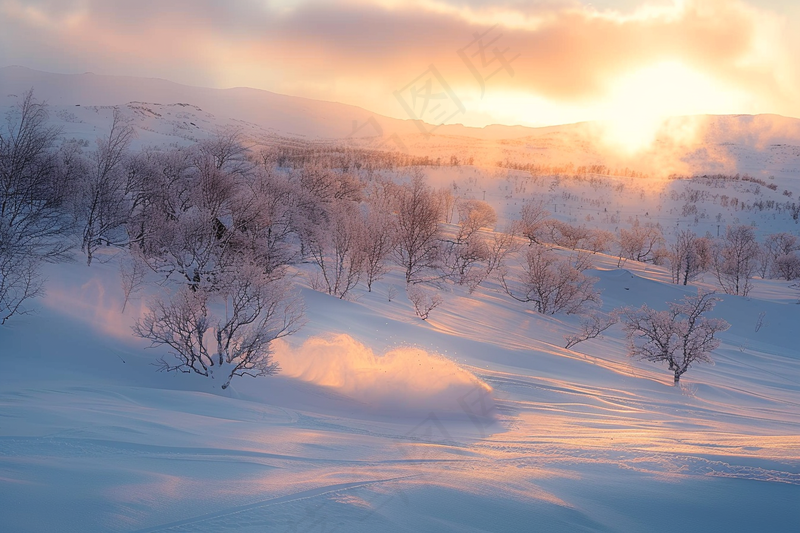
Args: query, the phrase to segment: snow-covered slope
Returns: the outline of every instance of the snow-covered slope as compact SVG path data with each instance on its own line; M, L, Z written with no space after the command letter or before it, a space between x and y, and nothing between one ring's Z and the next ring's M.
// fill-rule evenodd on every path
M273 345L283 371L275 377L236 380L223 392L215 381L191 375L158 373L152 362L165 353L132 336L130 327L145 309L143 294L122 308L118 258L102 252L90 268L79 262L48 267L47 293L32 315L16 317L0 329L0 531L61 531L412 532L613 531L794 531L800 523L800 357L797 346L798 294L788 282L756 280L750 298L724 296L713 314L732 323L710 365L694 366L675 388L666 368L627 358L623 331L616 325L601 337L566 350L564 337L577 331L577 317L543 316L506 296L493 280L469 294L461 287L445 286L442 303L425 323L415 316L400 272L392 272L369 293L358 289L350 302L302 288L308 322L299 333ZM673 228L715 233L719 225L756 223L762 232L797 231L796 223L781 204L800 196L797 121L778 117L707 117L675 120L704 125L703 143L662 146L710 173L716 160L762 177L770 187L751 181L645 179L588 172L553 176L494 166L497 161L586 164L611 157L586 138L589 126L575 125L536 130L443 128L426 140L407 122L381 118L402 128L405 147L420 154L482 158L484 165L426 167L429 183L450 188L461 198L487 199L505 222L518 216L522 201L537 196L560 220L613 231L636 220L660 222L668 237ZM365 110L247 90L225 91L184 87L157 80L53 75L12 68L0 70L0 106L12 106L29 85L50 104L51 118L67 138L93 139L107 130L113 106L120 104L138 129L137 145L195 142L222 127L237 125L252 139L284 143L346 137L353 122L371 117ZM591 257L606 310L645 303L660 309L698 288L673 285L665 269L597 254ZM710 277L695 284L712 288Z
M37 314L16 319L0 331L0 503L4 531L526 531L791 531L800 520L800 364L794 331L800 320L800 305L775 296L770 282L758 282L752 299L726 296L714 313L732 323L712 366L694 366L677 389L665 368L627 358L620 329L609 330L604 337L564 350L564 336L573 332L578 319L537 315L488 284L471 295L455 287L425 323L416 318L402 290L390 302L386 293L403 284L399 273L392 274L371 293L358 292L356 301L344 301L304 288L308 324L298 335L274 347L285 372L273 378L237 379L225 394L211 380L178 374L159 374L151 364L160 353L132 337L128 329L143 308L139 299L122 312L115 261L90 267L75 264L52 271L48 292ZM668 274L656 267L632 265L617 270L616 259L597 255L594 262L606 309L646 302L658 308L696 289L667 284Z

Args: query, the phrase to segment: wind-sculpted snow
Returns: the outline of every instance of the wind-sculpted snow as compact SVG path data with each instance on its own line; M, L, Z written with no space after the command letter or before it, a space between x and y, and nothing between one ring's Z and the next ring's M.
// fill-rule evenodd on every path
M484 416L490 416L494 411L493 401L490 397L491 387L449 359L420 348L398 347L380 355L345 333L326 337L312 337L298 347L293 349L287 341L275 342L275 355L283 374L332 389L363 403L365 409L378 414L407 415L418 415L436 411L439 416L464 414L464 398L479 392L486 396Z

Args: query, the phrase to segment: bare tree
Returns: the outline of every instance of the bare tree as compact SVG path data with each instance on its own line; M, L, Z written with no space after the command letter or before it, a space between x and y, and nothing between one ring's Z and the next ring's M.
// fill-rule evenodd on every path
M202 158L218 170L223 170L231 174L246 174L251 166L247 158L248 148L244 145L242 131L238 128L229 128L220 130L210 137L198 143L198 150Z
M787 281L791 281L800 278L800 256L796 251L776 257L773 267L774 274Z
M445 277L460 285L467 284L473 291L488 274L487 264L491 257L491 252L487 238L479 234L473 234L466 240L442 241L441 246L441 262Z
M600 313L594 313L588 316L581 324L580 331L576 334L565 337L566 343L565 348L569 349L581 342L599 337L605 331L619 322L619 317L617 311L607 315Z
M139 246L146 254L157 249L157 239L153 240L154 235L161 233L165 226L170 226L192 206L192 190L197 186L196 173L193 164L194 150L186 148L177 148L163 151L150 148L131 156L126 163L126 170L132 191L131 210L127 226L128 240L130 244Z
M466 240L458 237L467 233L462 230L458 230L453 239L442 239L441 244L441 266L443 270L443 277L461 285L466 285L471 293L479 286L494 272L502 268L508 255L519 250L519 244L516 239L519 223L515 222L507 227L505 231L496 232L476 231L470 233Z
M126 243L125 225L128 221L131 213L131 204L128 195L131 190L124 164L126 152L135 133L118 108L114 108L110 133L105 139L98 139L97 148L87 166L86 173L81 181L76 210L76 214L82 227L82 251L87 255L87 265L91 264L95 252L101 245L121 245Z
M364 255L364 277L368 292L371 292L373 284L384 276L388 271L388 258L396 246L397 238L396 220L392 214L395 210L395 197L396 185L389 181L375 180L366 188L366 216L362 247Z
M232 211L232 229L235 233L232 245L237 249L246 249L255 256L257 262L269 272L298 261L300 257L296 236L299 232L309 236L313 234L313 230L299 229L304 223L302 219L305 212L302 205L302 193L282 175L259 169L240 186ZM321 228L318 223L314 229Z
M543 201L534 200L524 203L521 210L521 234L529 240L530 244L540 244L542 241L542 233L545 227L545 222L550 215L549 211L545 209Z
M124 296L122 308L121 312L124 313L131 296L143 287L147 270L147 264L135 246L128 256L120 260L120 269L121 283Z
M488 203L478 200L463 200L457 203L457 209L459 216L458 229L456 240L459 243L466 242L482 228L493 228L497 221L497 216L495 211Z
M73 151L60 160L53 147L59 131L47 125L46 107L35 100L32 91L27 91L19 105L8 113L5 128L0 131L0 321L4 322L16 313L24 312L24 301L41 294L42 281L38 274L41 263L65 260L72 243L66 236L71 228L66 211L67 191L71 188L74 175L71 168Z
M396 228L394 220L385 213L370 210L366 218L362 243L362 250L364 262L363 267L364 276L368 291L371 292L373 284L384 276L388 271L387 259L394 248L396 243Z
M583 226L574 226L565 222L560 221L553 219L549 219L544 223L549 235L548 240L556 245L573 250L580 248L585 248L592 236L592 232L587 228Z
M310 164L304 166L300 171L297 176L302 189L319 200L325 202L330 202L334 200L348 200L357 201L361 200L363 191L363 184L354 176L348 173L335 171L320 164Z
M587 239L582 244L585 249L594 253L605 253L609 251L617 240L614 234L608 231L599 229L590 229L590 233Z
M357 206L343 201L336 203L331 213L330 228L319 228L309 242L309 250L312 260L319 268L320 287L329 294L344 299L360 280L365 260L365 225Z
M22 253L8 254L0 252L0 326L15 314L26 314L27 310L23 306L27 299L38 297L42 292L42 283L39 277L39 262L37 257Z
M576 250L571 256L571 263L574 268L579 271L583 272L589 269L593 268L592 256L593 254L587 251L583 250Z
M395 260L404 269L406 282L411 283L420 282L423 271L434 266L438 257L439 223L442 213L441 204L429 186L425 184L423 174L418 171L412 178L410 183L398 188L397 209L397 243L395 249Z
M453 222L454 216L458 202L458 198L453 194L457 187L455 181L451 187L443 187L437 190L436 193L439 199L443 214L445 223L449 224Z
M767 235L761 247L760 253L759 272L762 278L773 277L785 277L778 266L778 259L791 254L796 250L800 249L797 237L789 233L780 233ZM786 260L784 258L784 265Z
M714 256L714 268L717 279L724 292L728 294L747 296L752 288L751 279L757 270L759 249L755 236L754 228L747 226L728 226L724 239L717 246Z
M242 191L243 187L238 175L218 168L218 158L196 153L193 163L170 183L170 189L161 197L155 195L148 215L159 224L144 231L144 240L137 239L141 251L151 269L169 279L178 279L196 288L205 284L213 285L225 278L226 273L233 270L247 243L244 233L246 226L237 216L249 210L246 202L250 200Z
M661 229L659 225L650 223L640 224L637 219L629 230L622 228L619 233L619 260L618 265L622 264L623 260L630 259L642 262L652 262L656 251L659 246L663 244L663 238Z
M517 221L510 223L503 231L493 232L489 247L489 256L487 262L487 276L498 270L502 269L506 259L510 254L518 252L520 248L517 238L520 230L520 225Z
M522 265L523 273L515 282L516 290L507 281L507 273L501 270L500 280L505 292L518 301L533 303L537 312L544 314L553 314L561 312L572 314L587 312L592 305L600 302L599 294L593 286L597 279L588 277L574 267L567 261L560 260L553 252L540 245L534 245L525 255L526 262Z
M267 275L253 264L243 264L214 292L204 285L193 290L188 286L181 286L171 299L155 299L150 305L150 310L134 327L135 334L152 342L153 346L167 345L175 362L162 358L160 362L161 370L194 373L208 377L220 376L224 390L235 376L259 376L276 374L280 368L273 360L270 345L273 340L292 334L302 325L302 307L290 292L288 283L278 277Z
M667 311L656 311L645 305L637 309L626 309L622 315L624 326L629 342L629 352L631 356L654 362L666 362L669 368L674 374L674 384L678 385L681 376L696 362L712 362L710 353L719 346L719 340L714 336L718 333L726 330L731 326L722 319L707 318L706 314L712 311L719 298L714 297L712 293L700 293L696 296L685 296L682 302L671 302Z
M679 232L676 241L669 249L670 269L673 283L686 285L711 266L711 245L708 239L699 237L689 229Z

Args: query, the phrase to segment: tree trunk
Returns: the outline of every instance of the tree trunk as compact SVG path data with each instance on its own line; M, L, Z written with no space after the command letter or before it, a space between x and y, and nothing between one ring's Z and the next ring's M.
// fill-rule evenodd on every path
M674 374L674 386L678 386L681 374L679 370L677 369L675 369Z

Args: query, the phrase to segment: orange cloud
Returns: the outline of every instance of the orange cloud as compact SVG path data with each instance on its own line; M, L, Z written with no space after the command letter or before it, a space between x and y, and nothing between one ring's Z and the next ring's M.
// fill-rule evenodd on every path
M405 117L391 92L405 85L433 63L459 97L470 103L470 114L457 121L488 121L503 115L499 100L510 94L546 114L547 106L579 106L577 117L593 118L592 109L619 89L614 81L657 64L674 63L713 80L719 88L729 87L747 95L728 112L773 112L800 116L800 87L790 42L785 37L788 20L782 15L761 10L740 1L688 0L657 8L643 7L628 14L596 10L571 1L555 1L524 8L515 3L450 3L445 0L330 2L304 1L266 4L179 0L168 3L146 0L133 3L116 0L72 2L0 0L1 62L61 70L65 68L164 77L190 84L220 86L248 86L361 105L385 114ZM512 59L513 76L505 69L486 82L487 100L481 101L480 82L458 54L479 32L501 37L495 44ZM547 122L575 119L576 113L559 112ZM534 122L523 111L520 122Z

